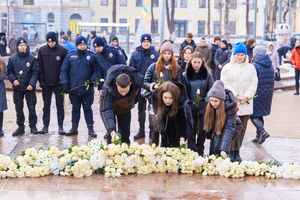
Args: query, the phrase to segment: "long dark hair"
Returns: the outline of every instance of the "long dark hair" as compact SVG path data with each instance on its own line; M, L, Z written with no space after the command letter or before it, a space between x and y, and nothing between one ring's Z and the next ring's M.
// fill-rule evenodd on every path
M206 107L206 109L204 119L204 127L203 129L207 132L209 132L213 127L217 135L219 135L222 133L223 129L226 119L225 107L225 103L223 99L220 99L220 103L218 108L216 110L216 118L214 115L214 109L210 102L208 104Z
M0 75L3 75L4 73L4 63L2 58L0 55Z
M187 71L188 66L192 65L192 62L193 58L200 58L202 60L202 64L201 67L204 67L208 70L206 71L210 71L207 65L206 65L204 56L199 52L195 51L191 56L189 60L186 65L186 69Z
M180 98L180 89L173 83L169 81L165 81L158 89L158 115L162 115L164 112L166 106L165 105L163 101L163 94L166 92L170 92L173 98L173 102L171 106L170 116L172 117L173 116L177 114Z

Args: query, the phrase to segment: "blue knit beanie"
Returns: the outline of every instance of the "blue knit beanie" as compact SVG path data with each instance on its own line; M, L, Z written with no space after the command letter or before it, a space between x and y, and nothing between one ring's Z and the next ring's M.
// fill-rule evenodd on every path
M87 44L87 41L85 37L83 36L79 36L78 38L77 36L76 42L76 46L78 46L80 44Z
M95 47L100 46L104 46L104 42L102 38L100 37L96 37L93 42L93 46Z
M247 51L245 45L243 43L239 42L235 45L235 48L233 54L234 55L238 53L242 53L246 55L247 55Z
M145 40L151 41L149 42L152 43L152 39L150 34L143 34L141 37L141 43Z

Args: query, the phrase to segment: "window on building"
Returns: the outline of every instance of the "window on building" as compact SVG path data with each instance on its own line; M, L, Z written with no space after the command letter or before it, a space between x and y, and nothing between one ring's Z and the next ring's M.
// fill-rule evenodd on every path
M109 2L108 4L108 0L101 0L101 6L108 6Z
M198 34L205 34L205 21L203 20L199 20L198 23Z
M100 18L100 23L108 23L108 18ZM106 31L107 33L108 31L108 27L101 27L100 32Z
M220 6L221 0L214 0L214 9L220 9Z
M254 27L254 22L249 22L249 34L252 35L253 35L254 29L253 31Z
M219 34L220 32L220 21L214 21L213 24L213 34Z
M229 9L237 9L237 0L229 0Z
M153 0L153 7L159 7L159 0Z
M236 21L229 21L228 27L229 31L228 29L230 35L236 35Z
M23 0L23 5L34 5L34 0Z
M141 7L143 3L143 0L136 0L136 7Z
M254 9L254 0L249 0L249 9L252 10Z
M140 19L135 19L135 33L136 33L138 28L139 22Z
M206 0L198 0L198 8L206 8Z
M158 19L154 19L154 33L158 33ZM151 33L153 33L152 24L152 20L150 20Z
M120 33L123 33L127 31L126 28L127 27L120 27L119 30ZM120 18L119 21L119 23L127 23L127 19L125 18Z
M183 8L187 8L188 0L181 0L180 7Z
M48 13L48 23L54 23L54 14L52 13Z
M169 0L170 9L171 8L173 8L173 4L173 0ZM175 7L174 8L177 8L178 0L174 0L175 4Z
M119 0L119 5L122 6L126 7L127 5L127 0Z

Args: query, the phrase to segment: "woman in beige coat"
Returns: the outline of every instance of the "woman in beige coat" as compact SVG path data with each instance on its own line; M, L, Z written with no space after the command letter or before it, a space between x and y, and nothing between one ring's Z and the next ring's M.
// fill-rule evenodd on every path
M253 112L253 99L252 99L256 92L258 80L256 71L255 67L251 64L249 62L245 45L240 42L235 45L235 48L233 54L229 63L224 66L221 73L221 81L223 81L225 88L231 90L235 97L237 101L238 108L238 113L237 113L243 124L241 132L239 136L232 142L230 151L230 155L231 159L237 161L241 162L242 160L239 153L244 137L247 126L247 123L250 117Z

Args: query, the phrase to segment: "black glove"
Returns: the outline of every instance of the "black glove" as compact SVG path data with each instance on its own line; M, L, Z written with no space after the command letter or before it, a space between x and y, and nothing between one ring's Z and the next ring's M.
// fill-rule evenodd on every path
M68 94L69 92L69 86L65 85L61 87L63 88L62 89L64 93Z
M199 112L198 108L192 103L194 102L189 101L188 104L190 107L193 114L195 114Z
M45 83L44 82L40 82L39 86L44 89L48 88L47 87Z
M93 87L94 85L94 83L93 82L89 82L90 87Z

